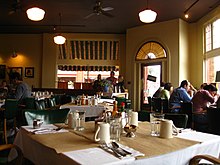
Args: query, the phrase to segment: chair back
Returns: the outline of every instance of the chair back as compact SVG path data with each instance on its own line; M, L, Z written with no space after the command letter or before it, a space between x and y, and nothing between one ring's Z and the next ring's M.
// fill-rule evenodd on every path
M5 104L4 118L8 119L12 119L16 117L18 115L19 111L19 107L18 104L19 106L19 101L15 99L6 99Z
M62 109L46 110L24 110L24 117L27 125L33 125L33 120L36 119L42 119L43 121L43 125L49 124L60 123L64 123L70 110L69 108L64 108L66 109Z
M169 113L165 113L165 114L164 118L167 119L172 120L175 126L179 128L186 128L188 119L188 115L186 114L181 114Z
M138 121L150 121L150 112L146 111L139 111L138 114Z
M155 112L164 113L168 113L169 111L168 101L167 99L163 99L159 97L153 97L151 98L151 102L152 110Z
M219 121L220 115L220 109L218 108L208 108L207 111L208 124L208 128L210 133L220 135L220 119Z
M36 108L35 99L34 97L26 97L25 99L24 97L24 102L26 110L27 109L35 109Z
M181 114L187 114L188 116L187 128L192 128L193 126L193 106L192 102L183 102L185 103L181 103L180 115Z
M45 110L46 108L45 100L43 99L41 100L36 100L35 102L37 111L38 110Z

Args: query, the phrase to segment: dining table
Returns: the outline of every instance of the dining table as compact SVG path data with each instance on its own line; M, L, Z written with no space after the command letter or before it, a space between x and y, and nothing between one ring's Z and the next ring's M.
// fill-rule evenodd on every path
M73 102L61 105L60 108L61 109L65 108L69 108L73 113L77 111L80 112L85 112L85 117L100 117L105 110L109 110L112 111L113 107L113 103L114 99L98 99L98 104L96 105L77 105L74 103Z
M115 156L110 152L107 152L101 148L99 143L94 141L95 127L95 123L92 121L85 123L85 129L82 131L77 131L73 129L69 129L64 123L60 123L53 125L47 125L54 127L62 127L62 129L52 129L57 131L34 133L32 126L22 126L19 131L14 141L14 144L20 147L25 157L37 165L44 165L51 164L56 165L63 164L67 165L72 164L135 164L174 165L187 165L192 157L199 154L208 154L219 158L220 150L220 136L195 131L188 129L183 130L175 137L168 139L152 136L150 134L150 122L139 122L134 138L126 137L126 133L123 132L118 143L122 148L132 153L131 155L125 157L119 158ZM15 157L15 153L11 150L10 157L11 158ZM45 126L39 129L45 129Z

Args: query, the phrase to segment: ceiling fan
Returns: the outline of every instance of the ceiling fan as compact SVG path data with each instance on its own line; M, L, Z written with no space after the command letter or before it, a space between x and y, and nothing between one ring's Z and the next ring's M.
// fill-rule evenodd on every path
M20 0L14 0L14 3L10 6L10 10L9 10L8 14L11 15L18 11L23 11L22 6Z
M94 15L99 15L97 16L102 15L104 15L108 17L115 17L111 14L107 12L110 11L114 9L115 8L109 7L104 7L103 9L102 5L102 1L101 0L97 0L95 6L93 8L93 13L90 14L85 17L85 19L87 19Z

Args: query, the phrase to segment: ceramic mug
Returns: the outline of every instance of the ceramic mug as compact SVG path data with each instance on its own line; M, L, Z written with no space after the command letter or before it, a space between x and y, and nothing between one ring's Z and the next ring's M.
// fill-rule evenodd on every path
M97 142L104 143L110 143L110 124L108 123L102 122L98 122L98 126L94 136L94 140Z
M178 131L176 127L174 125L172 120L168 120L164 119L160 121L160 137L163 138L174 138L172 137L178 135Z

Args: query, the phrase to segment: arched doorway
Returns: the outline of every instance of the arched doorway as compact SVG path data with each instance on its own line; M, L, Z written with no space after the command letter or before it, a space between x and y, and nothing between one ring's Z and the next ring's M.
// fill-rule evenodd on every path
M143 44L138 51L135 61L141 64L141 79L142 83L141 96L140 102L141 100L141 109L144 110L144 109L148 110L150 107L149 102L149 98L151 98L155 92L159 87L162 81L168 80L167 79L167 55L166 51L163 46L159 43L155 41L150 41Z

